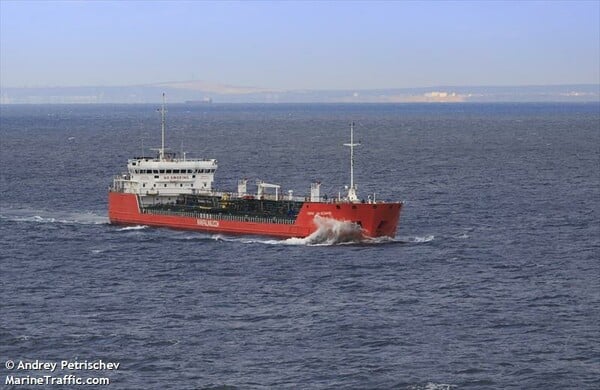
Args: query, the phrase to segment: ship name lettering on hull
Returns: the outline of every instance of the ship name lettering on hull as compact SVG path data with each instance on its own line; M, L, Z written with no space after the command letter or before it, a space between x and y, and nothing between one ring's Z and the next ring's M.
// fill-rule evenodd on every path
M199 226L208 227L212 227L214 228L219 227L219 221L211 220L197 219L197 225Z
M324 211L316 212L317 213L310 211L312 212L307 212L307 215L311 216L313 215L317 215L325 217L332 217L332 212L328 211Z

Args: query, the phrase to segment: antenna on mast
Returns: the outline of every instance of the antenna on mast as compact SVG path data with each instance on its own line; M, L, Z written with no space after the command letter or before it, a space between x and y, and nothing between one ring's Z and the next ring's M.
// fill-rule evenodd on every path
M350 123L351 136L350 143L345 143L344 146L349 146L351 151L350 156L351 163L350 168L351 180L350 187L348 190L348 200L354 202L359 200L356 194L356 188L354 184L354 147L360 145L360 142L354 143L353 131L354 129L354 122Z

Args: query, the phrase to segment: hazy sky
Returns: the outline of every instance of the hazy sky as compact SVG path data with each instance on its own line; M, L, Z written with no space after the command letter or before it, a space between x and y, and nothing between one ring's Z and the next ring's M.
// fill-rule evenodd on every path
M531 85L585 83L600 83L600 1L425 1L329 1L274 2L144 1L34 1L0 0L0 82L2 87L127 85L196 79L225 84L285 89L352 89L474 85Z

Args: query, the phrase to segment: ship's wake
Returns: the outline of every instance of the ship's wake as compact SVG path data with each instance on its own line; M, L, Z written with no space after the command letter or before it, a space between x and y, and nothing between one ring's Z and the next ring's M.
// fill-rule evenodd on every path
M46 210L38 210L23 208L0 208L0 218L8 221L15 222L46 223L55 223L77 225L92 225L107 224L109 219L105 216L101 216L91 212L65 212Z

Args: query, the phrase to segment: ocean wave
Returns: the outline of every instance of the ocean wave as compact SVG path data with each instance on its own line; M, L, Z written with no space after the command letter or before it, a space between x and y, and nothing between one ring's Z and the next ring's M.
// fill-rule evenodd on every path
M128 226L119 228L118 231L131 231L142 230L148 228L148 226L144 225L135 225L133 226Z
M457 388L457 386L456 385L441 383L436 383L430 382L424 385L417 385L409 386L408 389L413 390L449 390Z
M430 234L431 235L419 236L414 236L405 238L405 241L409 243L425 243L433 241L435 238L435 236Z

